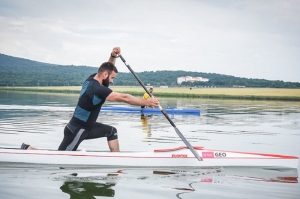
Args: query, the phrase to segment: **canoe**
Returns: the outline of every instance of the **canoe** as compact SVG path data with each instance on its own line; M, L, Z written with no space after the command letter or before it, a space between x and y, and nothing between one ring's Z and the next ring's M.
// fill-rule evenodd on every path
M101 111L111 112L128 113L136 113L153 114L157 114L161 113L160 109L158 108L148 108L130 107L125 107L113 106L111 107L103 107L102 106ZM182 109L178 108L165 108L167 109L163 109L169 114L183 114L196 115L200 115L200 110L198 109L190 109L186 108Z
M143 114L162 114L159 108L148 108L132 107L112 106L106 106L101 108L101 112L111 112L120 113ZM27 105L29 106L21 105L0 105L0 110L31 110L52 111L74 111L74 107L68 107L48 106L33 106ZM176 114L187 115L191 115L200 116L200 110L198 109L182 108L167 108L165 109L164 109L167 113L172 115Z
M288 168L297 168L299 163L299 159L297 156L293 156L274 154L257 153L233 151L208 149L199 146L194 148L204 160L199 162L185 145L181 147L166 149L160 149L152 151L130 151L118 152L96 151L79 150L77 151L61 151L45 149L37 150L24 150L16 148L10 148L0 147L0 162L30 163L35 164L75 165L88 165L118 167L120 166L125 167L197 167L231 166L246 167L265 167Z

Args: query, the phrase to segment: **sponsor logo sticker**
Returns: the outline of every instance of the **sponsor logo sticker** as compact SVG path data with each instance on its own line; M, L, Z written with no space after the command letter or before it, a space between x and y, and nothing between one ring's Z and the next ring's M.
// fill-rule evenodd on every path
M172 154L172 158L186 158L189 156L186 154Z
M214 158L214 152L202 152L202 157L205 158Z

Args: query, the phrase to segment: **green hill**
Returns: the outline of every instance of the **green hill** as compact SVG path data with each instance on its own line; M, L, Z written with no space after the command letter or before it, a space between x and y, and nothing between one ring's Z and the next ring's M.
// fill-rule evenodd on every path
M93 67L85 66L63 65L59 65L39 62L31 60L0 54L0 86L76 86L80 86L90 74L97 72L97 68ZM164 70L160 71L150 71L137 73L137 74L144 84L149 84L155 86L177 86L177 78L181 76L197 76L210 79L206 82L183 83L181 86L230 87L236 85L248 87L259 87L282 88L300 88L300 83L287 82L281 81L273 81L262 79L250 79L212 73L206 73L187 71L173 71ZM114 85L118 86L132 86L139 84L131 73L124 73L120 72L114 82Z

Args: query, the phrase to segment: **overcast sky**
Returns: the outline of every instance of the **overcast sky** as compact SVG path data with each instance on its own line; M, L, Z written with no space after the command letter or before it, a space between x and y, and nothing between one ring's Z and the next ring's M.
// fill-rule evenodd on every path
M28 0L0 0L0 53L48 63L67 65L82 65L98 67L102 63L108 60L111 51L114 46L120 46L123 56L134 71L180 70L224 74L238 77L255 78L300 82L300 0L153 0ZM118 59L116 65L121 72L128 72L127 67Z

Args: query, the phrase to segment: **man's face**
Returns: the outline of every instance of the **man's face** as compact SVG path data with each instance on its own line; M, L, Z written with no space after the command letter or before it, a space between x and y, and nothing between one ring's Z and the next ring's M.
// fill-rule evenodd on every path
M149 92L152 93L153 91L153 89L150 89Z
M106 78L102 80L102 85L106 87L109 87L110 82L111 83L113 83L114 78L116 77L116 74L113 70L109 76L108 71L107 73L107 77Z

